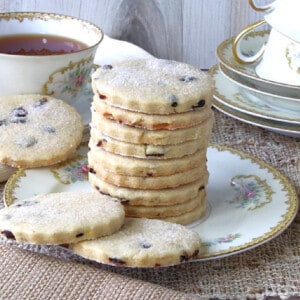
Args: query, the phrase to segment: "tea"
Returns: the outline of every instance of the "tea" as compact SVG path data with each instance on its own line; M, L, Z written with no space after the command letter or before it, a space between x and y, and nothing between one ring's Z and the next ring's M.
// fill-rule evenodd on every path
M48 35L37 35L14 35L2 37L0 39L0 53L8 54L21 55L54 55L75 52L85 49L88 46L83 43L76 40L71 39L64 37Z

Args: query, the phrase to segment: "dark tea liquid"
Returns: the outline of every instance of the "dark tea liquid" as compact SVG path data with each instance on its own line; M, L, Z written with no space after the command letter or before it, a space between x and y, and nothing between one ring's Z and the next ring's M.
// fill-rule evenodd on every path
M48 35L10 35L12 36L0 37L0 53L8 54L23 55L54 55L67 53L80 51L81 50L87 48L87 45L76 40L70 39L63 37Z

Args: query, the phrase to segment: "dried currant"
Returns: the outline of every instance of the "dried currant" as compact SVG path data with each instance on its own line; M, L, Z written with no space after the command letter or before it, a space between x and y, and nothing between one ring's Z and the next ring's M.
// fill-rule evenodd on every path
M10 121L13 123L26 123L27 115L28 114L27 110L22 107L18 107L18 108L13 109L10 115Z
M141 242L140 244L141 248L146 249L150 248L151 247L153 246L148 242L146 240L145 242Z
M16 142L19 147L24 148L28 148L34 146L38 142L36 138L32 136L28 136L26 137L22 137L18 138Z
M106 70L112 69L113 68L112 65L106 64L108 65L103 65L102 68Z
M0 120L0 126L6 126L7 125L7 121L4 119L2 120Z
M47 103L48 101L48 99L46 98L42 98L40 99L36 102L34 104L35 109L36 107L40 107Z
M4 230L0 233L3 234L7 239L11 239L15 240L15 237L12 232L7 230Z
M181 255L180 258L180 262L185 262L189 260L190 258L186 253L185 255Z
M89 167L89 172L93 174L96 174L96 171L91 167Z
M126 262L122 260L117 258L113 258L109 257L109 262L116 265L126 265Z
M168 99L171 103L172 108L173 107L177 107L178 105L178 99L176 95L172 94L171 93L168 97Z
M200 108L204 107L206 102L204 99L200 99L202 100L199 100L197 104L192 106L193 109Z
M16 207L29 206L31 206L36 204L39 202L34 201L30 201L26 200L21 203L19 204L16 204Z
M56 129L54 127L46 126L42 126L42 131L43 131L47 133L51 133L52 134L56 132Z
M186 75L185 76L181 76L179 79L179 81L181 81L187 83L197 80L197 77Z

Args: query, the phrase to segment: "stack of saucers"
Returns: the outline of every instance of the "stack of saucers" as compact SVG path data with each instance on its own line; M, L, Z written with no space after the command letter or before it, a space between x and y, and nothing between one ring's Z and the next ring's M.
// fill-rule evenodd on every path
M257 63L247 64L239 63L234 57L232 49L235 37L222 42L217 49L218 64L212 67L210 72L214 79L215 83L215 90L213 98L213 104L217 109L234 118L250 124L283 134L295 137L300 137L300 86L268 80L258 76L256 72ZM261 47L268 39L269 35L269 31L261 31L250 33L243 42L243 53L250 56L258 51Z
M127 217L141 217L161 219L182 224L188 224L202 217L206 210L206 193L205 188L209 176L206 163L206 154L213 123L213 113L211 109L212 81L210 77L196 68L182 63L152 58L148 59L126 61L113 65L105 65L101 67L94 73L92 82L94 94L92 106L91 137L89 145L90 149L88 154L89 170L89 180L94 188L101 193L108 194L121 200L125 208Z

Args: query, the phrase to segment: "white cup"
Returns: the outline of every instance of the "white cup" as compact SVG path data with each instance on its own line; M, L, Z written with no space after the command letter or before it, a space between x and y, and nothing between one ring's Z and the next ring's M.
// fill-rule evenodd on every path
M0 40L10 38L15 39L29 35L33 36L40 35L44 37L43 42L50 40L50 36L60 39L74 40L76 44L84 45L82 49L76 49L72 52L60 54L53 54L42 55L38 52L36 55L8 54L7 50L0 52L0 79L1 85L0 92L0 96L16 94L37 93L51 95L66 101L71 104L78 100L85 89L87 83L93 66L93 62L97 48L103 38L103 34L100 28L86 21L76 18L68 16L48 13L16 12L12 13L0 13ZM48 48L47 43L44 48Z
M250 5L256 10L261 11L266 11L264 19L246 27L236 38L233 44L233 52L234 58L240 63L245 64L257 63L255 69L258 76L265 79L287 84L292 85L300 85L300 20L298 14L300 10L300 0L278 0L267 6L258 6L254 0L249 0ZM241 45L243 40L251 31L265 24L269 24L271 29L268 41L252 56L247 56L243 54Z

